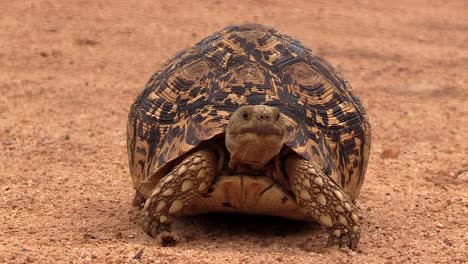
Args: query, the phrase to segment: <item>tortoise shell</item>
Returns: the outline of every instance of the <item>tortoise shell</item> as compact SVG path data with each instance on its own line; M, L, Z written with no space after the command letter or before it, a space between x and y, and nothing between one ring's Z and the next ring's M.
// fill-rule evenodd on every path
M350 86L330 64L290 37L265 26L248 24L228 27L204 39L189 49L183 50L165 64L151 79L131 107L127 128L129 163L134 187L147 197L159 179L169 171L176 160L202 143L224 134L230 116L239 106L262 104L278 107L286 119L288 134L285 146L306 159L315 161L322 166L324 172L335 180L349 196L357 197L363 182L369 154L370 142L370 129L367 116L358 98L354 95Z

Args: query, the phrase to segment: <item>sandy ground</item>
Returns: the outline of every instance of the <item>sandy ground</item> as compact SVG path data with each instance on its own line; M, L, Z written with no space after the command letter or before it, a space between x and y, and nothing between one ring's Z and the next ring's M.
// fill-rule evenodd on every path
M468 28L466 1L314 1L231 1L171 1L164 4L151 0L131 1L14 1L0 0L0 262L161 263L467 263L468 259L468 83ZM359 200L363 230L359 250L355 252L325 248L326 234L316 225L262 217L223 216L195 217L178 220L174 227L182 241L175 247L162 247L142 232L138 212L130 206L133 193L127 165L125 127L129 107L152 73L170 56L229 24L255 22L270 25L298 39L336 66L353 86L370 115L373 132L372 153L365 185Z

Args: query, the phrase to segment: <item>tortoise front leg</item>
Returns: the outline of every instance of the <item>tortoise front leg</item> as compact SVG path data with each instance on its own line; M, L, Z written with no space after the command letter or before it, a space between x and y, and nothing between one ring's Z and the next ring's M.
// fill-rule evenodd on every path
M299 205L303 206L316 220L329 230L328 246L338 245L340 247L348 247L352 249L356 249L360 236L360 227L357 207L343 190L326 175L317 165L298 156L294 155L286 159L285 169L290 179L291 186Z
M143 222L143 228L146 233L152 237L156 237L159 232L166 230L170 230L170 226L174 219L174 214L180 211L184 206L188 204L196 197L207 191L212 182L216 172L216 168L217 158L215 152L208 150L200 150L190 155L186 158L178 165L174 167L172 171L162 178L153 191L151 195L145 203L143 210L144 215Z

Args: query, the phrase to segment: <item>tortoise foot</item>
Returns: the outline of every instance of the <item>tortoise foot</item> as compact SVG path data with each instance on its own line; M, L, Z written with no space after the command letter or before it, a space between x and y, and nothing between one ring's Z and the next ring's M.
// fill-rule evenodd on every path
M133 204L133 206L143 207L144 204L146 200L144 196L137 190L136 190L132 204Z
M210 150L201 150L189 156L178 165L174 167L172 171L162 178L158 183L148 199L147 199L143 208L143 217L142 224L145 233L154 238L163 231L168 231L175 218L182 209L187 204L196 197L207 191L208 187L211 183L216 171L216 154Z
M360 235L359 231L355 232L350 232L343 234L339 234L342 233L338 228L337 230L330 234L327 242L327 246L330 247L349 248L353 250L356 250L359 242L360 236Z
M142 221L143 229L145 233L154 238L155 238L162 232L171 230L171 225L169 224L161 223L160 220L153 216L145 216Z
M297 200L298 204L304 207L310 215L316 219L323 227L330 231L330 235L327 244L331 246L348 247L351 249L356 249L360 238L360 227L359 222L358 209L349 196L330 178L321 170L321 168L310 161L305 160L297 156L292 156L286 160L286 170L290 179L292 188Z

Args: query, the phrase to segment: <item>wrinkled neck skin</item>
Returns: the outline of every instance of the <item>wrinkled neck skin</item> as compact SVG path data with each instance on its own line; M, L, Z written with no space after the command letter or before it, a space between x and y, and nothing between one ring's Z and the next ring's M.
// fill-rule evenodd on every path
M286 128L283 117L277 108L260 105L248 106L242 107L235 111L231 117L226 132L225 143L230 155L229 168L238 171L245 167L257 170L262 170L273 158L279 154L284 144L284 140L286 132Z

